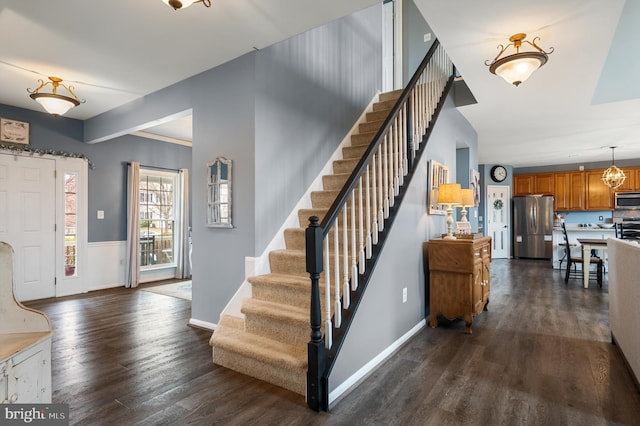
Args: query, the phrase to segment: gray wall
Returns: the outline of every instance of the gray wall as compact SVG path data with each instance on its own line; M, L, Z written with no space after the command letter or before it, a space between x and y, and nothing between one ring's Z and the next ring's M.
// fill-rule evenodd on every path
M87 156L94 166L88 173L88 207L89 229L88 238L90 242L126 240L126 162L137 161L144 165L175 169L191 167L191 148L183 146L127 135L102 144L91 145L83 143L83 121L62 117L54 117L49 114L4 105L0 105L0 116L30 122L30 146L35 149L48 150ZM97 220L96 215L97 210L104 210L106 217L102 220Z
M262 50L256 54L255 145L255 179L256 225L255 253L260 255L299 199L304 193L377 91L381 89L382 74L381 37L381 6L375 6L330 23Z
M405 86L413 75L431 46L435 40L435 35L417 7L412 0L404 0L402 4L403 54L403 81ZM424 35L431 32L431 40L427 42L424 41Z
M445 232L445 216L427 214L426 196L428 185L428 160L433 159L449 167L451 180L456 177L456 140L470 147L470 162L477 168L477 134L455 107L450 94L435 126L427 148L396 219L378 264L373 278L368 287L330 378L330 391L334 390L361 367L419 323L425 316L425 300L423 250L423 243ZM407 303L402 303L402 290L406 286L408 297Z

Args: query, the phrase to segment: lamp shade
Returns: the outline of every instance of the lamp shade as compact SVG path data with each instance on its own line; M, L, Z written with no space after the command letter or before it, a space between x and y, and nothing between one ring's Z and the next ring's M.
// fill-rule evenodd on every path
M462 202L462 192L461 185L456 183L450 183L446 184L443 184L438 187L437 204L441 204L460 205Z
M463 189L461 190L462 196L462 200L461 205L464 207L474 207L475 205L475 200L474 193L472 189Z
M526 53L520 53L508 56L496 62L495 66L492 68L492 72L501 77L507 82L516 86L527 80L532 74L535 71L547 62L547 56L538 52L530 52Z
M42 105L43 108L49 113L53 115L63 115L71 108L79 105L79 102L74 99L68 97L55 94L45 93L30 94L30 97Z

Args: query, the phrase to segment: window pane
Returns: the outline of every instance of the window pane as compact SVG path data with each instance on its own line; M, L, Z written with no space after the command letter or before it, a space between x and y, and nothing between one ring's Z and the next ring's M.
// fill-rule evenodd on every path
M77 191L77 173L64 173L65 210L64 223L65 223L64 236L64 273L65 277L72 277L77 275L77 212L78 208Z

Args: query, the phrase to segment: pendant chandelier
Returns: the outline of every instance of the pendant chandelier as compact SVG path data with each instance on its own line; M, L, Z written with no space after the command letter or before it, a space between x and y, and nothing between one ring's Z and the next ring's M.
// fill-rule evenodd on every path
M63 80L57 77L52 76L48 77L49 81L37 80L41 84L35 90L27 89L31 98L41 104L46 111L51 114L57 116L65 114L71 108L85 102L84 100L80 100L73 92L73 86L67 86L61 83ZM69 96L64 95L57 93L60 87L65 88ZM42 89L51 84L51 92L49 93L41 91Z
M509 83L518 86L529 78L533 72L544 65L548 59L548 55L555 50L552 46L547 53L535 43L540 37L534 38L532 42L525 40L527 34L519 33L511 36L508 41L512 42L506 46L498 45L499 52L492 62L485 61L485 65L489 66L490 72L499 76ZM534 48L535 50L521 52L520 50L524 42ZM507 56L501 57L510 46L517 52Z
M166 4L176 10L180 9L184 9L190 6L195 3L201 2L205 7L211 7L211 0L161 0Z
M612 165L605 170L601 178L604 184L612 190L614 190L621 186L625 182L626 176L623 171L619 168L615 166L614 161L614 149L617 147L610 147L612 151Z

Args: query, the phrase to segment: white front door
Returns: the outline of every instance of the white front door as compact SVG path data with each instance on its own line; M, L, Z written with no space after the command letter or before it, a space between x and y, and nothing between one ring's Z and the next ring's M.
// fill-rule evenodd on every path
M0 154L0 239L10 244L14 251L14 282L16 297L21 301L55 297L55 161L50 159L34 158L18 155Z
M492 258L510 258L510 191L508 186L492 185L488 185L487 190L486 203L487 235L492 237Z

